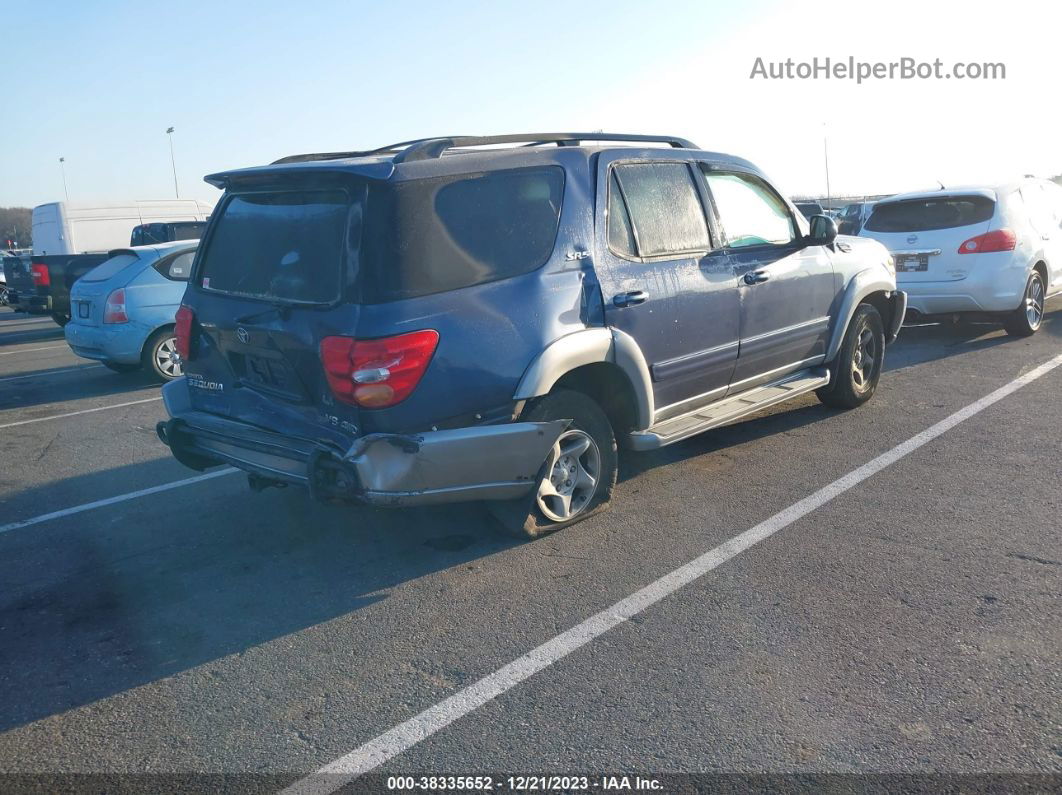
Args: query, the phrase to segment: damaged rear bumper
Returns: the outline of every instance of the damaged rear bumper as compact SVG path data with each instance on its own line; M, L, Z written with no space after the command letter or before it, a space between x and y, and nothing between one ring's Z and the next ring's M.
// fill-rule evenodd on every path
M157 424L158 435L181 463L199 470L224 462L268 481L305 485L317 499L345 498L377 505L404 506L475 500L500 500L520 497L531 490L544 459L570 421L521 422L412 434L372 434L356 439L346 451L324 443L264 430L244 422L192 409L184 378L166 385L162 391L170 420Z

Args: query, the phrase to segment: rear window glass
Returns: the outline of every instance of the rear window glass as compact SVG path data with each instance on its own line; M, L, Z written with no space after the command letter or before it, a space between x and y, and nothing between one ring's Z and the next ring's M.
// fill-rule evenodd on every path
M986 222L994 215L995 201L985 196L972 195L935 198L912 199L876 205L865 225L866 231L885 232L919 232L967 226Z
M110 258L85 274L81 279L87 282L100 282L108 280L130 265L138 261L139 258L134 254L128 253L123 253Z
M349 196L342 190L321 190L234 194L225 204L203 257L199 277L202 288L251 297L292 302L328 303L338 299L345 242L351 208Z
M435 293L516 276L543 266L553 252L558 231L564 183L564 172L558 166L409 181L369 188L361 252L361 299L371 304Z

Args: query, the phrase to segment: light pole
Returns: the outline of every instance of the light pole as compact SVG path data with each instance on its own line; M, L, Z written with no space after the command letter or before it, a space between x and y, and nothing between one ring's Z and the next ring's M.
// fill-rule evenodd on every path
M174 152L172 138L175 128L171 126L165 130L168 136L171 155L171 165L173 172L175 192L176 198L179 198L179 191L175 165Z
M825 174L827 194L827 203L832 205L829 173L828 154L828 144L826 122L823 122L824 132L824 158Z
M69 197L66 178L65 177L65 157L59 157L59 161L62 178L64 189L64 193L66 201L69 202Z

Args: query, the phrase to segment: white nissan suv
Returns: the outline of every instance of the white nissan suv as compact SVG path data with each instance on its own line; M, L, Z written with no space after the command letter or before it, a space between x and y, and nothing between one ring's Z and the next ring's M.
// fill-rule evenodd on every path
M1027 336L1036 332L1042 323L1045 298L1062 291L1062 187L1045 180L1027 178L1016 183L993 187L973 187L900 194L878 202L859 235L881 241L894 257L898 288L908 293L908 315L970 314L997 318L1012 335Z

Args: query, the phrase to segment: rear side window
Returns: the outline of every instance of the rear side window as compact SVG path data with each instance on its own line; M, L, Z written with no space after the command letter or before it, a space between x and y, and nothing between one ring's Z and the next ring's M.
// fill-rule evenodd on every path
M306 303L330 303L338 298L343 267L351 201L345 191L333 189L233 194L225 204L203 255L198 277L204 289L264 299Z
M362 299L374 303L425 295L507 278L530 272L545 264L552 254L558 233L564 185L564 170L554 166L409 181L370 187L361 254Z
M864 227L867 231L880 232L921 232L967 226L983 223L991 219L995 210L995 201L985 196L972 195L914 199L877 204Z
M706 252L711 246L704 211L688 165L680 162L621 164L613 169L615 181L610 192L610 205L614 194L619 194L625 204L639 257L652 257ZM617 205L615 213L610 212L609 238L620 246L613 251L624 254L623 238L628 234L622 226L626 221Z
M168 279L175 281L188 281L195 254L194 250L160 259L154 266L155 270Z
M132 253L123 253L112 257L88 272L80 279L86 282L100 282L108 280L130 265L138 261L138 256Z
M789 243L796 238L796 228L786 204L762 181L749 175L705 170L705 176L727 237L729 247L736 248L763 245L779 245Z

